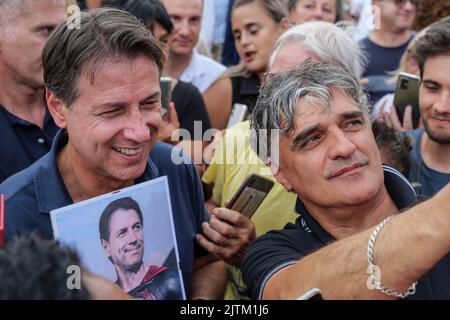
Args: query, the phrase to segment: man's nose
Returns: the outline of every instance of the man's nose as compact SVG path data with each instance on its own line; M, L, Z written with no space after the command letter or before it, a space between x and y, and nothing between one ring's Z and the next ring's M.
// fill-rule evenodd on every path
M128 232L128 243L133 244L137 242L139 238L139 237L136 231L134 230L130 230L132 231Z
M182 20L184 21L179 22L178 27L178 33L183 36L188 36L190 34L190 30L189 23L186 19L186 21Z
M350 157L355 153L356 147L354 143L350 140L344 132L339 129L335 129L331 135L330 140L330 146L329 157L334 160L341 158L346 159Z
M446 90L443 90L441 94L436 102L433 107L434 110L439 113L445 113L450 114L450 89Z
M147 123L144 118L140 112L134 112L128 117L125 128L123 130L123 134L126 139L140 143L145 143L149 141L151 137L150 129Z

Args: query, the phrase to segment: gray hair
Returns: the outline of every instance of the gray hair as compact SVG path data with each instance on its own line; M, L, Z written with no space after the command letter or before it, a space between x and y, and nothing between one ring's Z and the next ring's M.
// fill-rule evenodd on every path
M296 43L304 49L315 55L322 61L342 67L359 79L363 72L366 60L360 46L351 36L353 29L345 24L340 24L337 26L327 22L317 21L303 23L291 28L281 35L275 45L269 60L269 70L270 70L280 50L288 43Z
M327 63L307 61L297 69L276 74L270 77L261 90L251 118L251 144L253 149L266 164L271 155L273 131L277 130L280 134L287 135L295 129L296 106L301 98L320 107L325 107L331 110L333 99L331 89L342 90L345 94L353 99L363 113L365 117L369 122L369 112L367 106L367 99L357 78L343 68Z
M164 58L161 49L149 30L134 16L121 10L110 8L101 8L86 12L82 12L80 16L80 28L70 28L67 23L63 23L55 30L46 44L43 51L43 57L44 79L46 87L69 106L73 103L79 94L77 81L84 72L93 84L97 73L107 58L133 59L141 53L156 63L159 71L161 73Z

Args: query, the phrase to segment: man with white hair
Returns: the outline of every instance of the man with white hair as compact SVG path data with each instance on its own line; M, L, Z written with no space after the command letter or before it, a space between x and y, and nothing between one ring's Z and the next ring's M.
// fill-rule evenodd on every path
M253 173L262 174L270 179L275 180L266 164L259 160L257 154L251 150L249 139L249 132L250 122L246 121L227 130L224 137L217 147L213 161L203 176L203 183L214 184L212 197L208 202L212 217L210 222L203 225L203 235L198 235L198 241L204 248L222 258L226 262L235 267L229 267L229 281L225 298L230 299L244 298L247 294L241 275L238 269L241 265L243 256L248 246L254 239L272 229L279 229L289 222L293 222L297 216L293 210L295 205L296 195L288 192L277 182L266 198L250 220L240 213L222 208L231 198L248 175ZM362 74L362 54L357 44L346 31L332 24L325 22L308 22L292 28L282 34L276 43L269 62L269 74L276 73L296 67L307 59L320 60L341 66L358 77Z
M47 109L44 99L44 84L41 58L43 47L53 30L66 19L66 4L64 0L0 0L0 135L4 144L0 150L0 182L17 172L27 167L49 151L57 128Z

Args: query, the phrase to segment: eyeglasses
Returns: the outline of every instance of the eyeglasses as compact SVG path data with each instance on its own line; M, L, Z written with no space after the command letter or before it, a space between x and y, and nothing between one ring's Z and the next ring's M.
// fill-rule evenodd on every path
M420 0L394 0L394 2L397 6L401 7L405 5L407 1L412 2L410 3L417 7L418 7Z

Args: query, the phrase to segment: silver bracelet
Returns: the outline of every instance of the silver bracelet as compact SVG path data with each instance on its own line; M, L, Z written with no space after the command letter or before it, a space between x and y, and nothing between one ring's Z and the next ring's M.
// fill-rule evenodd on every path
M376 266L374 260L374 244L377 237L379 233L386 223L390 221L394 216L390 216L380 223L379 223L373 232L368 242L367 252L368 264L368 271L373 282L372 283L374 288L389 296L400 298L404 298L410 295L415 294L417 281L415 282L407 289L401 293L390 289L385 287L381 280L381 275L376 273Z

